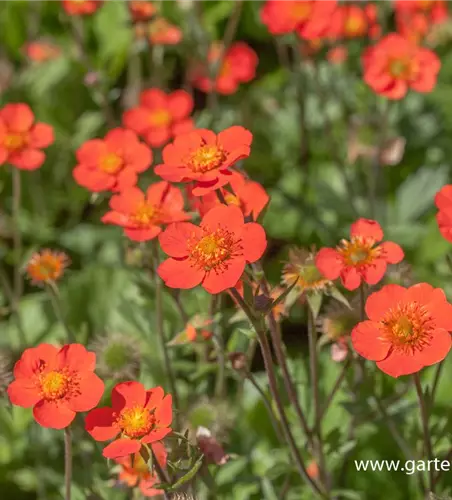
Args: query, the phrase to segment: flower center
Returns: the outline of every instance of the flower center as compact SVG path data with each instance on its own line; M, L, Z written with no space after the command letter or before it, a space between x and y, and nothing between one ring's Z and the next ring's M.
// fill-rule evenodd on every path
M137 406L124 409L120 414L117 422L124 434L130 438L139 438L149 433L155 423L155 419L148 409L141 406Z
M389 64L389 73L395 78L404 80L408 80L412 78L415 72L415 66L411 60L405 59L393 59Z
M45 280L52 279L59 274L60 270L60 266L59 262L52 258L48 258L42 257L39 262L37 268L38 266L38 272L40 276L40 279Z
M242 205L240 200L238 197L231 193L227 192L224 196L227 205L234 205L240 207Z
M67 393L69 388L70 382L70 378L67 374L57 371L53 371L41 376L40 381L41 391L44 399L52 401L58 400L63 398Z
M192 152L187 162L189 167L191 168L193 172L198 172L203 173L214 169L220 166L226 158L226 154L222 148L215 145L204 145Z
M207 271L213 269L221 271L227 269L227 265L226 261L235 255L241 248L238 241L234 239L233 234L223 229L219 228L213 232L208 234L196 242L189 243L190 253L190 259L194 262L196 266Z
M380 328L384 336L395 348L412 352L416 350L421 350L430 343L431 333L434 328L434 321L427 309L416 302L406 304L399 304L395 307L390 309L380 322Z
M347 265L355 267L362 267L371 264L375 258L379 256L380 252L380 248L378 247L373 248L374 243L375 243L373 239L360 236L354 236L350 241L342 240L340 245L337 249L338 251L343 257Z
M159 210L154 206L148 203L143 202L130 217L132 221L139 226L146 227L153 223L154 223L158 220Z
M117 154L113 153L109 153L103 157L100 161L100 169L105 172L109 174L114 174L118 172L123 166L123 162L121 158Z
M354 36L362 34L365 32L366 25L365 24L361 18L357 16L348 16L345 23L345 30L346 34L350 36Z
M3 143L5 148L11 151L16 151L21 149L27 145L28 139L26 135L25 134L15 133L17 134L12 133L14 134L8 134L4 139L4 143Z
M171 113L164 109L158 109L160 110L152 111L150 114L150 122L152 126L160 127L168 125L171 123L172 119Z

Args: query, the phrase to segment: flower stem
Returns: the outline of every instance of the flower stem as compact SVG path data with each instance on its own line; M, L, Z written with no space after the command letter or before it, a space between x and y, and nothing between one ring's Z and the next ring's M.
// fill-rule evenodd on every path
M226 359L224 342L222 333L214 322L216 311L221 308L221 296L213 295L211 299L211 302L209 310L209 319L213 322L212 331L212 340L215 346L218 367L215 385L215 396L220 399L224 397L226 385Z
M71 432L69 427L64 428L64 436L65 452L64 456L65 464L65 500L71 500L71 493L72 471L72 449Z
M422 428L423 428L424 448L428 460L432 460L433 456L432 445L430 433L429 428L429 418L427 406L424 396L420 379L419 373L414 373L413 377L418 398ZM435 479L434 470L429 466L429 488L431 492L434 492L435 483Z
M163 305L162 300L162 282L157 272L158 264L159 260L157 243L153 242L152 246L152 257L154 269L155 297L155 305L156 327L157 332L161 346L164 361L165 369L176 410L179 410L180 408L176 382L167 346L164 330ZM178 412L176 411L175 414L176 425L178 426L179 422Z
M365 307L367 295L365 286L364 282L361 282L359 289L360 305L360 319L361 321L365 321L366 317Z
M52 304L55 315L57 319L61 324L64 328L66 333L68 343L72 343L75 342L75 337L64 318L61 307L60 300L60 296L58 288L54 281L49 281L46 287Z

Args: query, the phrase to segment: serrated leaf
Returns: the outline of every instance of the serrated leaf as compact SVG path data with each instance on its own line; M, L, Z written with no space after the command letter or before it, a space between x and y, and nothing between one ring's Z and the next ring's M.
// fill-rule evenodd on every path
M171 486L171 491L174 491L181 487L184 484L192 480L202 466L204 455L201 455L190 470L175 483Z

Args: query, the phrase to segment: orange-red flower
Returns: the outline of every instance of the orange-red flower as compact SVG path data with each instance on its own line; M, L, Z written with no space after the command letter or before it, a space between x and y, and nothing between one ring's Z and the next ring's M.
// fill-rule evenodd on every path
M191 217L183 211L184 205L184 200L180 190L167 182L161 181L150 186L144 194L138 187L128 188L111 198L110 205L111 210L102 217L102 223L117 225L124 228L124 234L133 241L147 241L156 237L161 231L161 225L187 220Z
M67 14L72 15L91 15L102 6L103 2L102 0L62 0L63 7Z
M152 151L144 144L140 142L134 131L118 128L109 131L104 139L95 139L85 142L76 152L78 164L73 171L73 177L78 184L93 192L110 191L119 191L134 186L137 182L138 174L148 169L152 162Z
M447 2L443 0L395 0L395 13L397 29L399 33L411 41L417 43L421 42L430 31L433 26L445 22L448 18L448 9Z
M308 39L313 39L321 37L328 32L331 22L332 16L337 6L337 0L299 0L291 1L267 0L264 5L261 11L261 19L268 29L274 35L282 35L296 31L301 38Z
M0 111L0 165L8 163L20 169L27 170L34 170L40 167L45 160L45 154L41 149L45 148L54 142L53 128L49 125L39 122L35 123L35 119L33 113L28 105L20 103L16 104L6 104Z
M327 60L333 64L340 64L346 61L348 56L348 51L347 47L346 47L342 45L331 48L328 52L326 56Z
M435 203L439 211L436 216L437 223L440 231L442 235L447 241L452 242L452 185L444 185L441 189L435 196Z
M431 92L436 84L437 77L441 64L439 59L433 51L416 45L400 35L393 33L383 38L374 46L367 48L362 57L362 61L364 69L364 81L377 93L392 99L400 99L404 97L409 89L424 93Z
M116 462L121 466L118 477L119 482L123 483L132 488L138 486L142 495L146 497L151 497L163 494L163 490L157 489L154 486L160 482L158 476L150 471L148 465L139 452L133 455L127 456L117 459ZM165 468L167 459L167 453L164 445L160 442L151 443L151 447L154 455L163 469Z
M172 224L158 237L163 251L171 257L162 263L158 269L158 274L165 282L168 287L173 288L189 289L201 284L209 293L216 294L235 286L244 272L246 263L253 263L261 257L266 247L266 237L263 227L256 223L244 223L243 213L238 207L222 205L211 210L204 216L199 227L185 222Z
M165 19L160 17L152 21L149 25L147 31L147 35L150 42L155 45L176 45L181 42L182 38L182 32L180 28L170 23Z
M127 2L128 7L133 21L134 22L146 21L153 17L157 10L155 5L151 1L141 0L132 0Z
M61 49L56 45L50 42L42 41L37 40L26 44L23 49L27 57L32 61L39 63L45 62L51 60L58 58L61 54Z
M383 232L381 226L375 221L361 218L351 225L351 241L343 239L337 248L324 248L319 251L316 257L316 266L327 279L334 280L340 277L345 288L352 290L358 288L362 280L371 285L378 283L384 276L388 264L394 264L400 262L405 255L398 244L391 242L385 242L378 244L383 238Z
M34 284L40 284L58 281L62 276L66 267L68 266L70 262L68 256L64 253L45 249L32 255L27 265L26 271L28 276Z
M194 127L193 120L189 117L193 109L194 104L191 96L183 90L178 90L168 94L157 88L152 88L142 92L140 96L140 105L125 112L123 116L123 122L126 127L134 131L143 137L150 146L155 147L160 147L164 145L172 138L177 135L191 131Z
M229 181L232 191L221 188L221 192L227 205L235 205L240 207L245 217L250 217L255 221L269 202L269 196L260 183L250 180L240 173L233 171ZM189 189L189 198L191 205L202 217L210 210L221 203L216 193L211 192L201 197L191 196L191 192Z
M205 92L211 92L214 88L218 93L226 95L235 93L238 89L240 83L246 83L251 81L255 78L256 70L258 63L258 57L255 51L244 42L236 42L229 47L223 57L224 47L220 44L215 44L210 48L208 56L208 63L213 66L221 60L221 65L219 69L214 83L210 77L208 69L203 65L196 65L192 71L191 78L194 86Z
M172 412L172 395L165 395L161 386L146 390L140 382L131 381L117 384L113 389L111 397L112 401L112 407L103 407L92 410L87 416L85 422L85 427L88 433L97 441L107 441L113 439L115 440L103 449L103 457L115 459L140 452L141 444L150 444L161 440L171 432Z
M65 428L74 420L76 413L90 410L96 406L101 398L104 390L104 384L101 379L94 374L96 359L94 353L88 351L81 344L71 344L58 348L52 345L44 343L36 347L26 349L14 368L14 374L15 380L8 386L8 395L12 404L26 408L33 407L33 414L35 419L41 426L57 429Z
M155 173L170 182L186 182L195 181L195 186L191 193L196 196L202 196L227 184L231 177L231 168L236 162L249 156L252 139L252 134L241 126L234 126L220 132L217 136L213 131L205 129L198 129L176 137L174 141L163 149L163 163L155 168Z
M360 323L352 330L352 342L355 349L364 358L375 361L382 371L394 377L415 373L425 366L430 366L443 360L449 352L451 345L450 331L452 330L452 305L448 303L443 291L425 283L421 283L408 288L391 284L370 295L365 307L369 320Z
M368 4L363 7L351 3L338 6L334 13L328 35L334 38L354 38L368 36L373 39L380 34L381 29L377 22L377 10L375 4Z

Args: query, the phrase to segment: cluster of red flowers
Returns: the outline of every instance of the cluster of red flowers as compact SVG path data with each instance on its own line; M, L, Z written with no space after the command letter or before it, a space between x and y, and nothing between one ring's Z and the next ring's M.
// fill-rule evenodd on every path
M442 235L447 241L452 242L452 185L444 185L441 189L435 196L435 203L438 209L436 217L439 229Z

